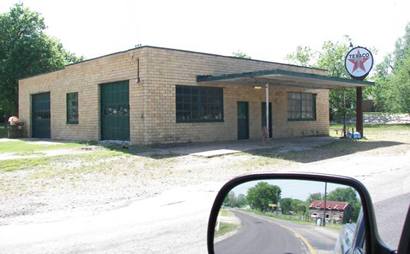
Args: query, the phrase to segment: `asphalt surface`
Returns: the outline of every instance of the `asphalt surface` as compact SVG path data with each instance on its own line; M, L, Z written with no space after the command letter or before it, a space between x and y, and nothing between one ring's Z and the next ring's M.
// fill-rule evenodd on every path
M318 227L313 225L299 224L293 223L289 221L276 220L275 223L282 226L289 228L301 235L315 250L321 253L333 253L334 251L339 232L334 230L326 229L328 228Z
M381 239L390 247L393 249L397 249L402 231L407 212L409 208L410 202L410 193L407 193L375 203L374 207L375 209L378 228Z
M215 243L215 254L252 254L256 253L261 254L283 254L287 253L298 254L308 254L309 252L307 247L300 238L296 236L293 232L277 224L258 217L248 215L241 212L234 211L234 214L241 220L241 229L234 235L221 241Z

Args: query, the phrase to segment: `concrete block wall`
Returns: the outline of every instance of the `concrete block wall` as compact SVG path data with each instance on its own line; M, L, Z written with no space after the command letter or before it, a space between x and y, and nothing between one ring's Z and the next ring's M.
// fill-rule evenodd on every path
M237 140L237 101L249 101L249 128L251 140L261 138L261 102L265 100L264 89L256 90L251 86L218 84L213 86L224 87L224 122L200 123L176 123L175 85L203 85L196 82L196 75L211 75L272 69L281 69L326 75L325 71L275 63L234 58L177 50L158 48L148 46L109 55L65 67L65 69L25 79L19 81L19 116L25 123L30 137L31 95L42 92L51 92L51 138L56 139L79 140L100 140L100 107L99 90L100 84L124 80L129 80L130 94L130 139L133 144L144 144L233 140ZM308 90L317 94L317 121L287 122L287 91L305 91L301 89L272 85L270 91L273 113L273 137L281 137L311 135L328 135L328 90L324 89ZM70 92L79 92L79 124L66 124L66 95ZM137 59L139 59L139 73L140 81L137 80Z
M77 64L67 66L61 70L20 80L19 83L19 116L26 124L28 136L31 136L31 95L42 92L50 92L51 128L51 138L56 139L79 140L100 140L100 107L99 90L100 84L124 80L129 80L130 97L130 138L136 142L143 142L143 125L140 120L143 116L143 102L144 92L143 88L144 76L147 69L144 60L144 50L134 50L106 56ZM78 92L79 120L79 124L66 124L66 93L70 92ZM137 59L140 59L140 72L141 82L137 82Z
M303 68L267 62L238 59L209 55L154 48L148 48L148 74L147 81L145 85L146 94L152 95L145 102L145 143L165 143L237 140L237 101L249 101L249 130L251 139L261 138L261 102L265 100L265 89L255 90L252 86L238 85L207 85L196 82L196 75L214 75L272 69L277 68L287 70L326 75L323 70ZM224 122L198 123L176 123L175 85L186 85L213 86L224 87ZM328 90L324 89L308 90L317 94L317 121L298 121L291 122L287 121L287 91L305 91L301 89L294 89L272 85L270 92L270 98L272 102L273 120L273 137L280 137L318 135L327 135L329 122L328 117Z

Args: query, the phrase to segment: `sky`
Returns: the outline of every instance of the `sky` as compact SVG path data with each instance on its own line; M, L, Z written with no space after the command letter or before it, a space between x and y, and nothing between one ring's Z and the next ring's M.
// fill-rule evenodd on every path
M166 47L226 55L231 55L236 51L243 51L254 59L282 62L286 62L286 55L294 51L298 45L306 45L318 51L325 40L343 40L343 35L348 35L353 39L353 44L377 49L374 62L380 62L384 55L393 51L396 40L404 34L405 25L410 22L410 0L391 0L387 1L371 0L345 0L341 1L321 0L282 0L258 1L188 0L184 1L174 0L117 0L113 1L73 0L0 0L0 12L6 12L15 3L22 2L31 9L41 13L48 27L46 33L60 39L66 49L86 58L91 58L131 48L138 44Z

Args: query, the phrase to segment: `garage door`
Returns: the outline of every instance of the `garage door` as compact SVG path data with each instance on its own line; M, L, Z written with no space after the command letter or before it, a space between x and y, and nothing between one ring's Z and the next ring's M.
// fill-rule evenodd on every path
M101 140L129 140L129 81L122 81L120 82L110 83L101 85L100 89L101 115Z
M37 138L50 138L50 93L49 92L45 93L36 94L32 95L32 137Z

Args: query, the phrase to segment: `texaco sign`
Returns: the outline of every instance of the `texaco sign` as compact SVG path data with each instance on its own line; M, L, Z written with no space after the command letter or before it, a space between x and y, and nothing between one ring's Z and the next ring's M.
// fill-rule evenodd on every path
M362 80L368 75L373 66L373 58L372 54L368 49L361 47L355 47L348 52L345 58L345 67L347 71L353 79L357 79Z

